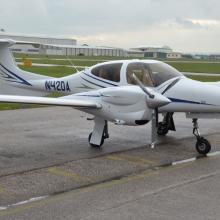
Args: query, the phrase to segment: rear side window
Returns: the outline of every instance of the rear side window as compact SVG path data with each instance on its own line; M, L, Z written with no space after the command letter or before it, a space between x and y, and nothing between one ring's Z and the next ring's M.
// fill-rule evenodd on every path
M92 69L91 72L94 75L101 78L112 81L116 82L120 82L120 73L122 65L122 63L117 63L115 64L109 64L101 65Z

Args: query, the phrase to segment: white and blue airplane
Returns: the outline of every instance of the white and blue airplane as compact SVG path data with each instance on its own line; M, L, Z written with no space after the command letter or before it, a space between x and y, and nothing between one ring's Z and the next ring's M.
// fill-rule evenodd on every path
M174 68L162 62L153 60L123 60L106 62L98 64L72 75L60 78L55 78L32 73L24 71L18 68L10 51L8 48L17 42L9 39L0 40L0 102L15 103L25 103L72 107L84 112L94 115L94 129L90 134L88 139L91 146L95 147L99 147L103 145L105 139L109 137L108 130L108 121L120 125L124 125L137 126L146 124L150 121L153 121L153 130L157 129L158 135L166 135L170 129L175 131L173 116L174 112L182 112L193 121L193 133L197 139L196 146L197 151L201 154L207 154L211 149L210 142L200 135L198 124L198 118L214 118L220 116L220 90L219 83L208 83L192 80L187 78ZM53 98L43 97L53 92L58 92L64 95L58 98ZM163 121L158 124L158 115L161 112L164 116ZM152 140L152 147L154 144L154 137Z

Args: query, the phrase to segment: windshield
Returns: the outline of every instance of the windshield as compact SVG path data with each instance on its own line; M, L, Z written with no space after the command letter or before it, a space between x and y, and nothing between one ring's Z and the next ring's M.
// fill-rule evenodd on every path
M134 62L136 63L130 63L127 67L127 74L126 72L127 78L127 83L136 85L136 83L132 77L133 72L145 86L152 87L156 87L160 85L164 82L168 80L173 78L182 76L182 74L172 67L165 63L160 62L154 63Z

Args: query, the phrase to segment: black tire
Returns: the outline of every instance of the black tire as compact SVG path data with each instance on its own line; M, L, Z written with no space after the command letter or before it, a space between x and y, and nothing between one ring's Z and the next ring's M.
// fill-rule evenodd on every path
M169 129L167 125L161 122L158 124L157 134L161 136L165 136L169 131Z
M91 132L88 137L88 141L91 147L96 148L100 148L104 143L104 138L102 135L102 137L100 145L91 144L90 142L92 134Z
M211 149L211 145L208 140L203 138L204 137L202 137L198 139L196 143L196 150L197 150L199 154L205 155L209 153Z

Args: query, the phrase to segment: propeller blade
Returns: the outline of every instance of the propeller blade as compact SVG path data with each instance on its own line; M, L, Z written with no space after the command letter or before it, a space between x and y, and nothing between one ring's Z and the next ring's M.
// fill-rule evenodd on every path
M132 76L135 81L144 92L148 96L146 100L148 107L152 108L152 109L156 108L161 107L170 103L171 103L171 100L166 97L163 95L157 92L149 90L149 89L145 87L143 83L139 80L137 76L133 73Z
M135 81L139 86L149 97L149 98L153 99L154 97L154 96L144 85L133 72L132 76Z

